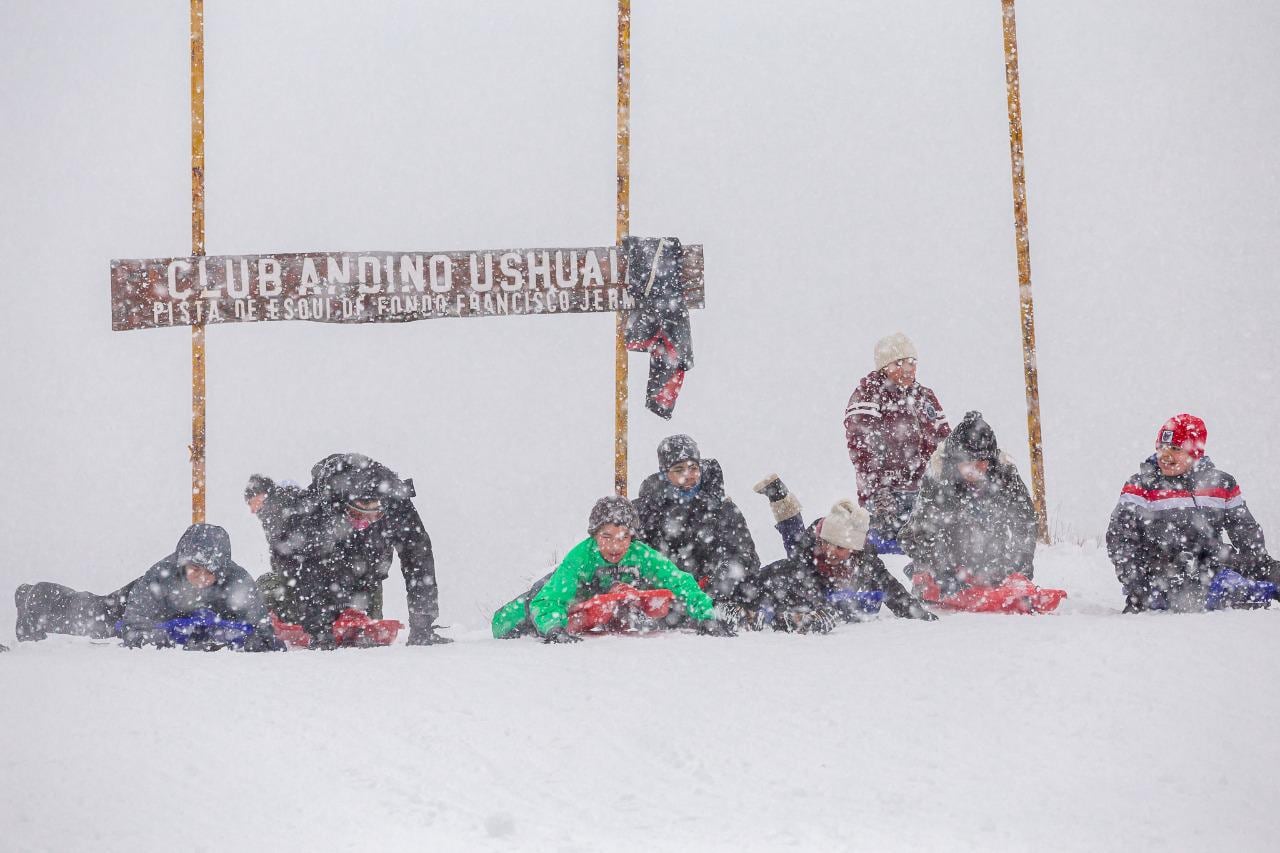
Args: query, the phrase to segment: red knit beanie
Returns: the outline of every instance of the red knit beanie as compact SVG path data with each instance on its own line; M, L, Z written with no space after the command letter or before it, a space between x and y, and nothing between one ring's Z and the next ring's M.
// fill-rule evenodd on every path
M1160 429L1155 446L1175 446L1189 452L1193 459L1200 459L1204 454L1207 437L1207 429L1203 420L1191 414L1181 413L1167 420Z

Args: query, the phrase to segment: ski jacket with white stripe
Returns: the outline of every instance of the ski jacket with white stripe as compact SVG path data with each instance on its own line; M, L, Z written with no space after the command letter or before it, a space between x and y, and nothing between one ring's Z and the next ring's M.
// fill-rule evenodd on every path
M873 497L884 493L916 490L931 455L951 430L935 392L917 382L908 387L899 386L888 379L882 370L877 370L863 378L849 399L844 418L848 451L856 470L859 502L864 505Z
M1160 471L1154 453L1125 484L1107 529L1107 548L1120 582L1126 586L1153 572L1180 571L1179 567L1200 564L1228 567L1255 579L1267 579L1271 563L1262 531L1248 508L1235 477L1215 467L1207 456L1197 460L1188 472L1178 477L1165 477Z

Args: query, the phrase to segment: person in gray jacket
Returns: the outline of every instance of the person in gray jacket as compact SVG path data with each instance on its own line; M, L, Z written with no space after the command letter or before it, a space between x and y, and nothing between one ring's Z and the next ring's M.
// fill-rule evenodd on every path
M16 633L19 641L43 641L49 632L104 638L119 635L129 647L174 645L164 623L202 611L211 612L217 619L253 626L243 646L246 651L268 651L278 648L266 606L250 574L231 559L230 537L222 527L206 524L193 524L184 532L173 553L153 565L144 575L112 594L101 596L46 582L19 586L14 597L17 608Z

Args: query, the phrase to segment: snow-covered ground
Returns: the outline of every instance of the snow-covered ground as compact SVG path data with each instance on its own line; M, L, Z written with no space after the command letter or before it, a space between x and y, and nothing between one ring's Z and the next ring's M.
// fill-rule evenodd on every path
M453 646L260 655L137 651L65 637L25 646L5 658L0 698L3 849L16 851L308 849L337 850L1269 850L1277 842L1270 805L1280 793L1272 712L1280 701L1280 613L1259 612L1121 617L1106 555L1090 546L1057 546L1040 554L1039 581L1072 590L1058 614L1043 616L949 615L932 624L883 617L821 638L751 633L729 641L691 635L597 639L573 646L489 640L478 626L467 626Z

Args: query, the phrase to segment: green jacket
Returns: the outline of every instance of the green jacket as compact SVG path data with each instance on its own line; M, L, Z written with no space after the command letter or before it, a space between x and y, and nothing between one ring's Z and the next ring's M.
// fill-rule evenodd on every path
M606 562L593 538L588 538L572 549L530 603L529 610L539 634L545 634L553 628L566 626L568 619L567 608L586 590L607 591L614 583L629 582L627 568L631 568L654 587L668 589L683 603L687 614L695 620L704 621L713 618L713 601L698 585L693 576L681 570L664 555L635 539L617 565Z

